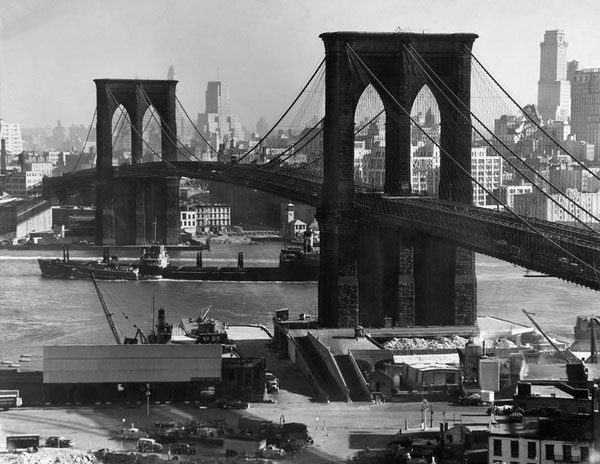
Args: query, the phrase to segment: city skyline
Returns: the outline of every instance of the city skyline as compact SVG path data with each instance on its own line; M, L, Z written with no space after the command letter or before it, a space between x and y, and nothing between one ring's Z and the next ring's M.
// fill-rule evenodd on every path
M472 32L480 35L474 46L474 53L523 105L536 102L539 73L539 44L545 30L562 29L569 43L568 60L577 59L583 68L600 66L600 47L593 21L600 6L590 1L584 1L586 16L575 16L567 3L555 1L530 1L518 4L518 10L498 4L461 0L449 2L400 0L382 1L368 8L353 0L329 2L323 5L311 0L288 4L281 1L233 1L217 5L187 1L168 3L162 0L141 3L136 1L121 5L114 0L97 4L90 1L59 0L42 2L22 1L5 4L2 19L2 62L0 78L0 117L25 127L50 127L60 118L66 126L74 122L89 124L95 104L94 77L165 78L170 65L174 65L179 80L178 95L187 110L193 114L204 111L204 92L207 82L219 80L229 87L233 110L247 128L252 129L262 115L269 121L276 119L295 96L324 55L319 33L337 30L439 32Z

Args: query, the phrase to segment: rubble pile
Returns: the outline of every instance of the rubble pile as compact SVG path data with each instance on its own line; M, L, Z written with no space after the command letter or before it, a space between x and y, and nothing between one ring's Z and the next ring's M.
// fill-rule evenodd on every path
M42 448L35 452L25 452L5 453L0 456L0 461L4 464L100 464L100 462L93 453L81 450L65 449Z
M449 349L464 348L464 347L468 340L462 337L455 335L448 337L439 337L435 339L415 338L394 338L384 343L383 348L391 350L434 350Z

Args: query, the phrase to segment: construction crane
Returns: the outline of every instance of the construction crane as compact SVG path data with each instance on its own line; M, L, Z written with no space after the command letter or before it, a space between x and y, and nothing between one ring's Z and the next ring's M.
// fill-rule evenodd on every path
M119 332L114 322L112 315L107 306L99 286L97 280L94 275L93 271L90 270L90 274L97 294L99 298L101 305L106 317L114 337L117 344L122 344L121 337Z
M582 361L576 356L567 348L564 350L560 350L553 340L548 336L536 322L531 315L535 315L535 313L531 313L522 308L523 312L526 316L532 323L535 327L550 344L555 350L558 353L562 356L567 364L573 364L575 363L582 364Z

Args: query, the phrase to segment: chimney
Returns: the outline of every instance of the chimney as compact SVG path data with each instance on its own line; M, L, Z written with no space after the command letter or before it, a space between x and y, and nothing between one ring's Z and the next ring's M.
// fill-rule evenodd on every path
M4 138L3 137L0 141L0 172L3 172L2 173L6 171L6 142Z

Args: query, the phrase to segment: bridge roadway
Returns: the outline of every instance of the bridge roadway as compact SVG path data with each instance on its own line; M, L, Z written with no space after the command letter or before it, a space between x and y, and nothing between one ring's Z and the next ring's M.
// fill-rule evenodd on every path
M356 191L355 202L359 220L369 224L396 228L415 234L426 234L441 240L453 242L458 246L593 289L600 290L600 277L597 272L583 265L534 231L511 213L458 204L437 199L420 197L393 197L378 192ZM322 178L318 175L287 168L274 167L267 170L263 165L204 162L176 161L168 163L144 163L139 165L114 167L102 176L108 179L130 179L174 176L195 178L244 186L274 194L298 202L318 207L321 203ZM600 263L600 236L587 230L528 217L528 222L563 248L596 268ZM96 170L79 171L58 177L44 179L44 195L47 200L62 188L71 191L88 186L96 179Z

